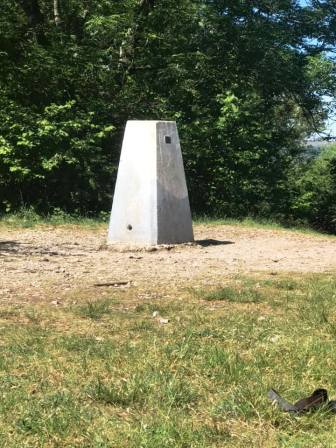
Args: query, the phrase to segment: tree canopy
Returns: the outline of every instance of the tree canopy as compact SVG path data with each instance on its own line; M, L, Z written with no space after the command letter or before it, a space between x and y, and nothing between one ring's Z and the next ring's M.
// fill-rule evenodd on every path
M287 187L293 166L302 156L302 139L322 129L335 93L335 66L332 55L336 40L336 5L334 1L312 0L305 5L295 0L66 0L3 0L0 27L0 204L1 210L12 210L24 204L46 212L58 206L70 212L95 214L110 207L124 126L128 119L159 119L176 120L179 128L193 212L232 216L270 214L278 216L289 212L293 189Z

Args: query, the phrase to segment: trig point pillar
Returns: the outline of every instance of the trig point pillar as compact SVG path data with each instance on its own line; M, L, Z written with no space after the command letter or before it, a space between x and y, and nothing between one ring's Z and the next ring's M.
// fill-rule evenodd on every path
M119 242L129 244L149 245L182 243L193 241L193 235L191 215L182 157L176 123L171 121L128 121L125 130L110 220L108 239L108 243Z

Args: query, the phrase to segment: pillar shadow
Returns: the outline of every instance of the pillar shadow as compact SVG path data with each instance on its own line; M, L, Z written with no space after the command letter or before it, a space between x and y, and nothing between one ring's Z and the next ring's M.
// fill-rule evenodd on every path
M236 244L232 241L219 240L211 239L204 239L202 240L195 240L195 243L203 247L215 246L224 245Z

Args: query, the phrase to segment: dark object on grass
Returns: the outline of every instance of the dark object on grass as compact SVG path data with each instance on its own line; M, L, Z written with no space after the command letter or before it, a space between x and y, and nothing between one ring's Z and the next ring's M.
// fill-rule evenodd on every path
M96 283L92 286L99 287L108 287L112 286L115 287L126 286L130 284L130 282L128 281L115 281L115 282L97 283Z
M320 407L328 402L328 394L326 389L318 389L313 392L311 396L302 399L294 403L294 407L296 407L299 412L304 412L316 409Z
M273 389L269 389L271 390L268 393L268 397L272 402L276 402L279 407L282 411L289 412L297 412L297 410L294 405L288 402L278 394L278 392Z
M310 411L316 410L322 408L326 410L331 412L336 413L336 400L328 400L328 393L326 389L316 389L311 395L300 400L293 404L289 403L278 394L278 392L271 388L268 393L268 397L271 401L276 402L279 407L282 411L300 414Z

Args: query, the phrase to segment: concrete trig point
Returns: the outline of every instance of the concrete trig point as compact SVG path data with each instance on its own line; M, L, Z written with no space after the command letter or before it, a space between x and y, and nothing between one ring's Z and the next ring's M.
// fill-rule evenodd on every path
M122 148L108 234L108 242L142 245L171 244L188 242L193 241L192 223L187 189L179 140L176 123L171 121L127 121Z

